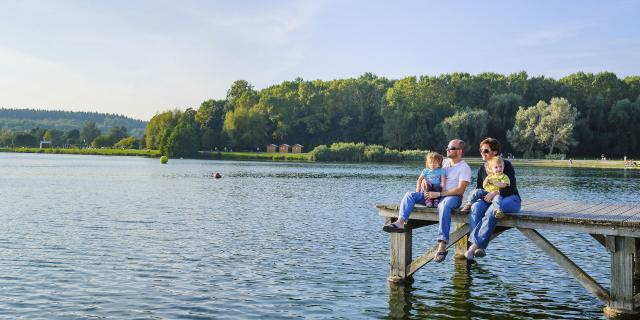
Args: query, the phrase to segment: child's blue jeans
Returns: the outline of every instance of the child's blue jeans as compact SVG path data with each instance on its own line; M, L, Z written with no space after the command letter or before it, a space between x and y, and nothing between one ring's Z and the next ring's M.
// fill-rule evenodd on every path
M469 200L469 204L473 204L480 200L484 202L484 198L489 192L483 189L475 189L471 194ZM500 203L502 202L502 198L498 193L492 200L492 202L496 208L500 208Z

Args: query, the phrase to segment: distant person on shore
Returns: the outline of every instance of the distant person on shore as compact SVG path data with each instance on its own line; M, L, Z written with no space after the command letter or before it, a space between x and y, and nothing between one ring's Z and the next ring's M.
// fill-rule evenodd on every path
M571 158L569 158L568 162L570 167L572 167L573 163L573 159Z
M511 163L503 159L504 165L503 173L507 175L510 181L509 185L497 191L491 192L484 197L484 201L477 201L472 204L468 220L470 228L469 240L472 244L464 256L469 260L473 260L476 257L484 257L489 243L497 222L496 215L496 211L500 210L507 213L515 213L520 211L521 207L521 199L517 189L516 182L515 171ZM499 141L493 138L486 138L480 142L480 150L482 158L485 162L489 162L493 158L499 156L501 152L501 147ZM481 166L478 170L477 182L476 189L482 189L482 185L488 175L485 166ZM499 208L493 204L493 200L498 194L501 198Z
M499 191L500 189L508 187L510 184L510 179L504 172L504 160L499 156L495 156L485 162L485 171L489 174L482 183L482 188L475 189L472 193L468 203L461 209L461 213L469 213L472 205L478 201L485 201L484 198L490 193ZM502 198L499 193L495 196L494 196L491 203L492 203L495 209L495 217L499 219L505 216L500 207L500 203Z
M438 192L443 191L442 187L446 182L445 170L442 168L443 156L436 152L429 152L425 158L425 169L423 169L418 179L416 187L416 192L424 192L434 191ZM425 205L428 207L437 207L439 203L439 198L431 199L425 197Z
M441 262L446 258L448 251L446 250L449 239L449 234L451 222L451 214L453 209L457 208L461 205L464 192L471 180L471 170L467 163L462 159L464 152L464 141L458 139L450 141L447 147L447 153L448 161L445 161L443 166L445 170L446 180L443 191L439 192L435 191L406 193L401 201L398 220L394 223L383 226L383 230L387 232L404 232L405 228L404 224L408 219L416 203L424 203L425 198L432 199L443 197L438 206L439 218L438 247L434 257L434 261Z

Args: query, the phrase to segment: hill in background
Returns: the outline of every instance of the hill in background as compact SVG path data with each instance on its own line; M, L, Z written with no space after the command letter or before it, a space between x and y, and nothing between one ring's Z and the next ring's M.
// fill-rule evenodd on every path
M45 129L57 129L65 132L74 129L82 130L87 122L95 122L97 127L103 132L108 132L112 127L119 126L123 126L127 128L128 132L131 136L139 137L143 136L147 121L139 120L120 115L91 112L55 111L31 109L12 109L0 108L0 131L10 131L14 132L27 131L37 127Z

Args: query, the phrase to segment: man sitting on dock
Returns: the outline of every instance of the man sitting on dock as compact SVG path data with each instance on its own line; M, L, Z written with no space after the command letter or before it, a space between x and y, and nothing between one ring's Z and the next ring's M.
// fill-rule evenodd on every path
M445 161L444 165L446 177L446 184L442 192L407 192L401 201L398 220L394 223L384 226L383 230L389 232L404 232L404 224L408 219L416 203L424 204L425 198L436 199L442 197L440 204L438 205L439 217L438 251L433 259L437 262L442 262L445 258L448 252L446 248L449 238L449 234L451 222L451 213L453 209L457 208L461 205L464 192L471 180L471 170L469 166L462 158L465 142L456 138L448 143L447 152L448 161Z

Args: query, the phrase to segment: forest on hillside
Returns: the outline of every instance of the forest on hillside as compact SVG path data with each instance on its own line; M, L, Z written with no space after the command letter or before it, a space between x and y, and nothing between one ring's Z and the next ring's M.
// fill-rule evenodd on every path
M108 131L114 127L126 127L130 135L137 137L142 137L147 122L142 120L134 119L125 116L114 114L91 112L59 111L32 109L18 109L0 108L0 132L25 132L35 129L54 129L62 131L67 131L75 129L80 130L88 123L94 123L99 130L104 131Z
M151 119L145 130L144 145L170 155L194 155L199 150L227 149L240 150L263 150L268 143L303 144L306 150L338 142L358 142L402 150L415 149L442 150L448 139L459 138L468 141L467 150L477 155L477 142L488 135L501 140L505 153L535 157L556 154L595 157L605 154L610 157L640 156L640 98L640 76L631 76L620 79L611 71L597 74L578 72L556 80L545 76L529 76L525 71L507 75L492 73L471 74L461 73L414 77L393 80L367 73L357 78L307 81L300 78L257 90L246 80L234 81L223 100L205 100L197 109L176 110L159 113Z

